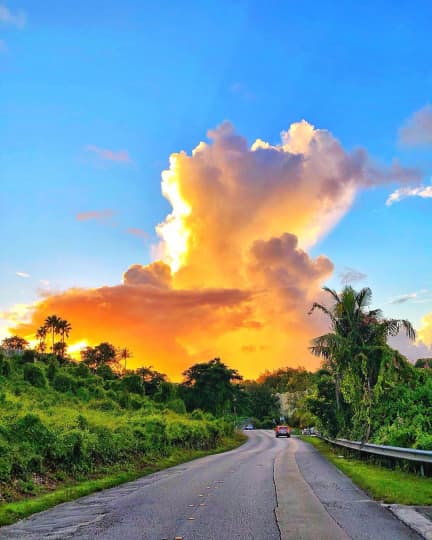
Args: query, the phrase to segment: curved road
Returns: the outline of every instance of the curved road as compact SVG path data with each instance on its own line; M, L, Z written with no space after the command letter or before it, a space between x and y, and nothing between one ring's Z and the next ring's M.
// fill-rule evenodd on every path
M387 510L370 499L309 445L297 439L276 439L272 431L259 430L248 433L249 439L242 447L226 453L202 458L147 476L135 481L61 505L31 517L11 526L0 528L0 539L44 539L171 540L177 539L190 540L340 540L352 538L356 540L377 539L384 540L419 539L417 535L400 522Z

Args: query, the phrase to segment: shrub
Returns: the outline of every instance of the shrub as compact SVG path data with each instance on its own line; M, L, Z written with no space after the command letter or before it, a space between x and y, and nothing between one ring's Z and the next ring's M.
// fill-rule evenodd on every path
M144 391L142 381L140 376L138 375L128 375L123 378L121 383L124 388L129 392L134 393L141 395L143 395Z
M131 396L130 399L129 404L129 408L133 410L139 410L142 406L143 402L141 401L143 400L138 397Z
M90 393L88 389L84 387L80 386L77 390L76 392L76 396L82 401L84 402L88 402L90 399Z
M93 402L93 408L104 411L120 411L120 407L119 406L116 402L111 399L104 399L97 401Z
M197 420L203 420L205 419L205 415L203 411L200 409L195 409L190 415L191 418Z
M57 369L56 362L51 362L48 366L46 373L47 373L47 377L49 381L53 381L54 378L57 372Z
M0 439L0 481L6 481L10 479L12 468L12 461L11 450L10 445L5 442L5 441Z
M37 352L34 350L30 349L26 349L21 356L21 363L34 363L37 358Z
M86 378L90 377L91 373L91 372L88 366L82 362L80 362L76 368L75 372L77 376L82 378Z
M183 400L179 398L171 400L166 404L167 408L179 414L185 414L186 412L186 408L185 404Z
M102 364L102 365L98 367L96 371L97 375L98 375L104 379L109 380L113 380L117 378L117 375L115 374L110 366L106 364Z
M66 392L74 390L76 385L76 381L72 377L65 373L59 373L55 375L55 376L52 382L54 389L60 392Z
M4 376L5 377L9 377L11 373L11 368L10 361L2 356L0 356L0 375Z
M37 414L29 413L13 422L11 426L10 433L10 437L17 442L29 442L33 448L43 448L49 446L53 439L53 434L43 422Z
M432 434L424 433L422 433L418 435L415 445L413 447L425 450L432 450Z
M31 364L26 364L24 367L23 378L27 381L34 386L39 387L46 387L46 379L44 373L41 368L35 365Z

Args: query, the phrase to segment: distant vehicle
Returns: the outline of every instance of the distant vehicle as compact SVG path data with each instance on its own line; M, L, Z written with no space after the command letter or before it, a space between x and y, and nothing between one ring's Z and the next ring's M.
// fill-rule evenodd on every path
M305 428L302 430L302 434L305 435L317 435L320 433L313 427L309 427L311 428Z
M244 430L253 430L254 428L253 424L247 424L244 426Z
M284 425L277 425L275 429L275 434L276 438L282 437L286 437L289 438L290 436L290 429L288 426Z

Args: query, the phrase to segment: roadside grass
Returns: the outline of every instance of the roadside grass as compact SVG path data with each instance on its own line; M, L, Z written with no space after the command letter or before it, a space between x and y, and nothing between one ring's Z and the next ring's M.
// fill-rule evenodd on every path
M81 481L65 482L53 491L38 496L0 505L0 526L9 525L32 514L46 510L56 505L79 498L86 495L122 484L161 470L186 462L206 456L225 452L237 448L246 442L247 438L244 434L237 432L231 437L224 438L217 447L211 450L192 450L180 449L176 451L169 457L162 457L149 463L142 463L131 464L127 470L110 471L106 473L101 473L95 478Z
M312 445L324 456L340 470L354 481L353 482L375 499L387 503L424 506L432 505L432 478L422 477L397 469L391 469L354 458L340 455L340 451L323 441L315 437L303 436L301 438Z

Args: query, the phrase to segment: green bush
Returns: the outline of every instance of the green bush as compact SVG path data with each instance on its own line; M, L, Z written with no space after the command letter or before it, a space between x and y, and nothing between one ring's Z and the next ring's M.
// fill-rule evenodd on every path
M90 399L90 393L88 389L82 386L78 387L78 388L76 392L76 396L83 402L88 402Z
M117 379L117 375L115 374L110 366L106 364L102 364L102 365L98 367L96 371L97 375L98 375L104 379L108 380L112 380Z
M24 350L23 354L21 356L21 363L33 363L36 361L37 357L37 353L35 350L27 349L28 350Z
M82 362L80 362L77 366L75 370L76 375L79 377L83 378L87 378L91 376L91 372L88 366Z
M129 402L129 408L132 410L138 410L142 407L143 401L137 396L131 396Z
M177 413L180 414L186 414L186 408L185 404L183 400L179 398L175 399L174 399L167 402L166 407L172 411Z
M205 420L205 413L200 409L195 409L190 415L191 418L197 420Z
M54 389L60 392L64 392L73 391L76 386L76 381L69 375L65 373L57 373L52 381L52 385Z
M2 356L0 356L0 375L5 377L9 377L11 374L11 366L10 361Z
M35 365L31 364L25 364L23 374L23 378L27 381L34 386L39 387L45 387L47 383L44 373L41 368Z
M120 411L120 407L119 406L114 400L110 399L102 399L104 400L95 401L93 402L92 407L95 409L105 411Z
M52 382L55 377L57 370L58 365L57 361L51 361L48 366L46 371L47 377L50 382Z
M144 392L142 381L140 375L129 375L122 378L121 384L124 389L129 392L138 394L143 396Z

